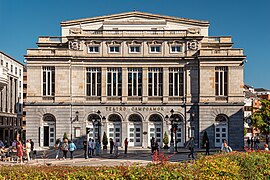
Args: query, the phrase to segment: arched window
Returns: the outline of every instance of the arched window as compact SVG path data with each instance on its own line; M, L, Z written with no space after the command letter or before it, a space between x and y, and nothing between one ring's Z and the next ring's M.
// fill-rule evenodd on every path
M141 122L142 121L141 117L137 114L132 114L130 115L128 120L134 122Z
M216 116L215 121L215 147L221 147L223 140L225 140L225 138L228 142L228 118L227 116L223 114L220 114Z
M54 116L54 115L48 113L43 116L43 121L50 122L55 122L56 120Z
M121 117L119 115L115 114L111 114L110 116L109 114L108 121L119 122L120 121L121 123Z
M161 122L162 121L162 117L160 115L156 114L152 114L149 118L149 121L157 122Z
M101 119L99 118L101 117L96 114L90 114L88 117L88 121L92 121L91 122L98 120L96 119Z

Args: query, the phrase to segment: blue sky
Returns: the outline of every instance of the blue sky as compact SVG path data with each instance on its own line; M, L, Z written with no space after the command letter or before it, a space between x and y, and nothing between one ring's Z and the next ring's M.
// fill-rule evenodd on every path
M0 0L0 50L22 62L27 48L37 48L36 44L38 36L60 36L60 22L63 21L105 15L131 11L135 10L143 12L201 20L206 20L210 22L210 36L217 36L230 35L232 36L235 48L243 48L248 61L245 65L245 83L257 87L262 87L270 89L270 57L269 53L270 49L270 0L261 0L257 1L249 0L228 0L224 1L210 0L193 0L189 1L185 0L46 0L42 1L34 0Z

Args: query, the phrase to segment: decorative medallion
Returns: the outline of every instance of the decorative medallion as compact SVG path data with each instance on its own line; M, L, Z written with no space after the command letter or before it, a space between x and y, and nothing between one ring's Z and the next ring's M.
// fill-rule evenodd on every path
M193 41L188 41L187 44L189 50L197 50L198 48L198 42L195 40L191 40Z
M80 42L78 41L70 41L69 44L69 49L76 50L80 50Z

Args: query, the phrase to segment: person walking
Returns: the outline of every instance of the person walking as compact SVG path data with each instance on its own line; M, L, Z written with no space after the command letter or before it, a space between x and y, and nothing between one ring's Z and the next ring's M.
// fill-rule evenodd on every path
M19 159L21 164L23 163L23 158L22 160L23 154L23 146L21 141L19 141L21 140L17 141L16 150L17 148L17 158L18 156L17 162L17 164Z
M56 155L55 158L56 160L60 160L60 156L59 156L61 149L61 140L59 139L57 139L54 147L56 151Z
M260 146L259 147L260 143L259 137L257 137L255 141L255 149L258 150L259 150Z
M151 148L151 152L153 155L155 148L155 138L153 136L150 141Z
M110 145L110 153L111 155L113 150L114 144L113 139L111 137L109 141Z
M26 148L27 160L29 163L30 159L31 147L30 141L28 139L26 142Z
M64 141L62 145L63 157L63 158L65 161L67 157L68 147L69 149L68 140L67 139L64 139Z
M191 137L187 144L188 149L189 147L190 153L189 152L188 157L189 159L191 155L192 159L194 159L194 139L195 138Z
M96 154L96 156L99 156L100 155L101 145L98 139L95 144Z
M31 138L30 141L31 147L30 158L33 159L34 151L34 143Z
M87 152L88 154L87 149L87 139L85 138L83 142L84 156L85 159L87 159Z
M116 140L114 143L114 151L115 157L118 157L118 142Z
M210 151L209 153L210 147L209 141L208 138L205 142L206 151L206 155L210 155Z
M77 148L73 141L71 141L69 145L70 157L71 161L73 158L73 153L76 149Z
M254 147L254 137L251 137L251 149L255 148Z
M124 142L125 146L125 150L124 153L127 154L128 144L128 138L126 138Z
M251 141L249 137L248 137L247 142L247 146L249 150L250 148Z

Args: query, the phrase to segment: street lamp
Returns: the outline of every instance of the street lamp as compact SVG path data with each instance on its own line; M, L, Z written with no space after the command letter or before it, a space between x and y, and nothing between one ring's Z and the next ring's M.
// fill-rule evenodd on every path
M77 110L75 113L75 117L73 120L71 116L71 141L72 139L72 134L73 126L72 128L73 122L80 120L78 118L79 113Z
M192 125L194 122L195 113L193 112L192 111L191 116L190 126L191 128L191 137L194 137L194 127Z
M170 118L167 114L165 117L165 120L168 121L170 121L171 129L171 135L170 148L170 152L173 152L175 150L176 153L177 151L177 132L176 134L177 130L177 123L176 123L179 119L175 117L174 116L174 111L172 108L170 112L171 114ZM173 133L175 133L175 146L174 144Z

